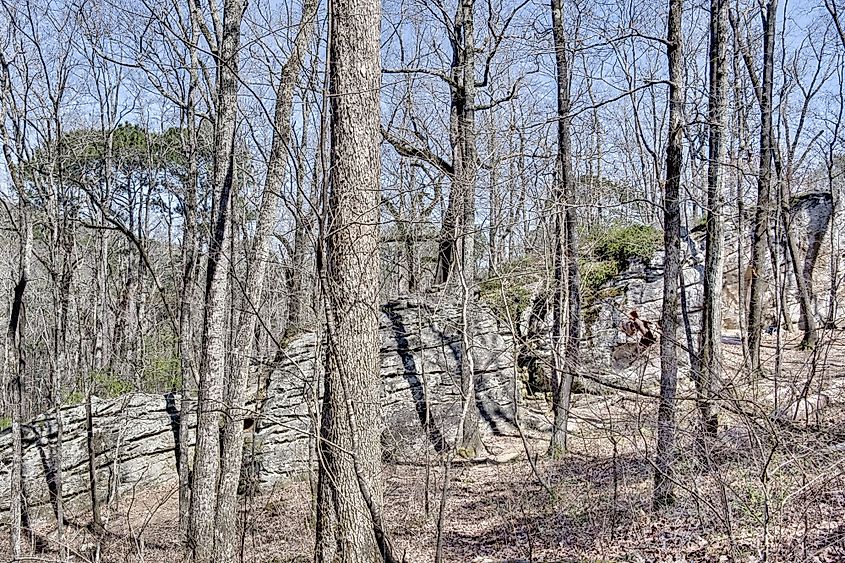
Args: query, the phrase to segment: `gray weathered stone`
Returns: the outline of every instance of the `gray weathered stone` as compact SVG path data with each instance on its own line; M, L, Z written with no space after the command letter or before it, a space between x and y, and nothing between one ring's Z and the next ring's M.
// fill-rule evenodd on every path
M382 371L384 389L385 451L392 457L412 459L423 451L442 449L453 441L460 413L459 371L461 349L460 310L456 306L406 300L387 303L382 314ZM314 421L322 348L315 334L305 333L286 345L269 366L257 369L259 384L254 386L259 400L249 405L257 419L246 440L247 457L259 486L267 487L313 468ZM111 502L149 487L177 486L175 448L178 431L179 398L175 396L134 394L111 400L93 399L93 417L99 498ZM495 319L482 311L473 350L476 371L477 405L482 415L483 433L513 432L514 378L510 338L502 333ZM64 426L63 463L63 493L71 516L84 513L89 505L85 406L63 407L60 412ZM32 506L48 509L50 498L47 484L55 441L55 413L46 413L24 427L24 473L27 502ZM11 436L8 429L0 437L0 512L9 509L9 468L11 461Z
M132 394L113 400L92 399L94 438L99 497L104 501L116 500L115 494L124 495L136 488L153 487L177 482L174 449L178 404L175 398L156 395ZM74 516L75 509L89 504L89 492L87 438L87 426L84 404L62 408L60 412L63 424L63 497L68 505L70 518ZM24 460L23 469L25 493L30 506L47 506L50 501L47 476L53 472L53 450L56 438L56 420L55 411L40 416L22 427L24 446ZM0 435L0 462L2 466L2 478L0 482L0 511L9 510L9 468L11 461L11 435L8 429Z

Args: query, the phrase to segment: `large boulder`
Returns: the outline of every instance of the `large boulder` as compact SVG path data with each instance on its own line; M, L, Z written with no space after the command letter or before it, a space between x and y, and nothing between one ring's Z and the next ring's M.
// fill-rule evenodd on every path
M383 382L384 450L388 457L413 459L427 449L441 451L454 441L461 411L460 372L462 348L461 311L456 305L434 303L423 300L404 299L387 303L381 310L381 373ZM315 399L319 394L316 384L322 371L322 345L312 333L293 341L277 357L264 382L266 399L261 404L254 445L258 479L265 486L296 473L300 473L313 464ZM511 338L490 314L482 310L477 312L476 334L472 349L477 393L476 405L481 416L483 434L514 432L514 376Z
M616 380L620 383L655 384L659 378L656 345L644 346L640 332L625 332L626 324L630 324L633 312L657 335L662 312L664 251L656 251L649 261L632 260L622 272L604 285L597 293L593 301L585 304L584 316L585 326L585 341L582 355L592 374L607 380ZM679 308L677 341L683 345L679 348L682 370L689 368L689 357L684 351L689 349L689 339L696 343L700 333L703 296L703 265L704 257L700 233L684 233L682 237L682 292L683 306Z
M824 244L829 238L831 220L834 212L834 204L832 196L829 192L810 192L794 197L791 203L788 216L789 222L788 229L794 233L798 255L797 259L799 275L804 279L811 297L813 315L818 320L826 320L830 310L831 298L831 265L836 266L837 256L832 255L830 245ZM789 300L789 309L794 321L798 322L799 328L803 329L804 321L800 307L794 272L791 266L787 273L790 287ZM787 264L791 265L791 260L786 260ZM817 270L819 275L814 275Z
M601 288L593 302L586 305L584 313L586 339L583 356L593 374L610 379L636 380L638 384L656 384L660 377L656 346L641 347L639 334L628 334L621 329L630 318L631 311L637 311L639 318L649 322L656 335L662 307L664 251L660 250L649 261L635 260ZM837 271L839 245L830 239L834 203L829 192L811 192L793 198L787 214L790 230L796 243L799 274L806 279L813 293L814 314L819 321L827 320L831 299L836 299L836 307L842 311L843 287L837 297L831 297L831 265ZM698 349L702 318L704 267L704 228L700 227L690 232L682 231L682 303L678 319L680 329L676 337L679 344L680 368L683 373L690 368L689 351ZM739 328L741 315L746 308L739 302L740 252L744 269L748 268L747 244L737 240L737 233L728 227L725 246L725 265L722 308L724 329L735 330ZM785 241L778 243L780 271L779 278L787 284L787 310L793 323L802 324L794 271ZM765 323L776 324L774 285L768 282L775 277L766 273ZM742 273L748 287L747 271Z

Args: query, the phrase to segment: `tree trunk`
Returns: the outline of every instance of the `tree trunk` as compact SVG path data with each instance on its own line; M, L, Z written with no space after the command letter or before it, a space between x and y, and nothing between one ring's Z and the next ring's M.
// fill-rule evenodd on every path
M474 262L473 252L475 213L475 185L478 171L475 123L475 105L476 89L475 78L477 49L474 40L474 0L459 0L456 7L454 22L454 32L451 36L452 50L452 62L450 76L450 142L452 150L452 160L451 189L441 231L438 258L434 283L444 285L452 281L457 267L464 268L464 277L468 279L467 258Z
M758 375L761 370L760 350L762 334L762 318L766 286L765 279L766 269L765 260L771 211L771 181L773 150L772 123L772 100L775 30L777 6L777 0L766 0L765 11L761 14L763 25L763 74L760 100L761 122L758 185L751 259L750 303L748 317L748 343L752 374Z
M718 429L718 419L714 401L721 376L722 353L721 349L723 265L724 232L722 215L724 202L722 165L726 154L726 145L723 140L726 121L726 98L727 84L725 39L728 4L727 0L711 0L710 9L709 84L710 91L708 103L709 136L707 186L707 211L703 316L703 325L701 335L699 372L695 377L702 438L714 438Z
M286 336L295 335L303 326L307 300L304 294L306 286L306 269L311 270L308 266L309 244L313 228L313 212L311 206L318 182L316 155L310 185L310 193L305 195L307 162L306 155L308 148L308 128L312 110L311 97L305 93L303 99L302 121L303 125L301 138L297 152L295 207L293 213L295 222L293 248L288 278L288 309L285 330ZM309 75L307 91L316 88L314 77L316 73L317 56L315 51Z
M19 257L20 263L17 282L15 286L7 334L8 341L11 346L11 358L7 357L3 372L10 374L12 453L10 472L10 537L13 560L17 561L23 555L22 528L22 506L25 501L23 496L22 417L22 381L26 370L25 294L26 287L29 280L29 270L32 241L32 227L26 209L26 203L20 202L21 213L18 226L20 239Z
M196 111L196 99L199 79L198 68L197 26L192 14L189 53L191 65L189 73L190 78L185 110L185 126L188 136L181 139L183 149L187 155L188 167L187 176L184 180L185 187L183 216L184 224L182 242L182 274L179 310L178 343L181 381L177 457L177 469L179 481L179 525L181 540L186 543L189 539L189 524L191 489L189 459L189 418L195 407L194 401L189 398L197 384L195 356L193 312L197 271L197 205L199 174L198 155L198 129Z
M234 351L234 365L232 379L227 387L226 412L222 444L222 462L217 501L215 549L216 560L222 562L235 561L237 553L237 501L243 454L244 408L255 332L270 251L270 238L278 220L279 195L285 182L287 149L291 141L291 120L296 82L301 73L304 56L316 26L317 0L307 0L303 8L302 18L291 56L283 68L276 95L273 138L264 190L251 251L247 258L247 275L244 287L246 291L245 303L237 325Z
M669 0L669 9L667 39L667 53L669 77L669 136L666 149L666 174L664 204L664 245L665 249L663 302L662 306L660 351L661 365L660 395L658 416L654 495L653 503L655 508L673 503L673 481L675 457L675 440L676 428L675 411L678 363L677 358L677 344L680 260L680 184L681 180L683 143L684 63L682 44L682 24L683 0Z
M575 205L575 194L573 182L570 127L571 85L570 59L567 50L568 39L566 34L564 0L552 0L551 4L557 75L558 125L557 129L558 151L557 163L558 175L555 191L554 259L554 282L552 344L554 366L552 377L554 423L549 448L550 455L555 458L565 451L567 446L567 431L572 385L579 362L580 336L580 280L577 256L577 243ZM561 347L561 340L565 340L565 347ZM567 314L564 322L564 307Z
M455 35L453 50L461 66L453 69L454 84L451 97L452 110L450 140L452 145L454 174L450 204L455 198L460 200L457 234L455 241L455 259L460 261L453 265L452 271L459 268L460 293L462 304L462 325L463 343L461 352L461 392L464 403L458 447L466 457L473 457L483 448L479 428L479 414L476 404L475 367L474 356L477 292L475 284L476 274L475 247L475 190L478 168L475 122L475 63L476 49L474 41L474 0L461 0L457 5L455 17Z
M26 287L29 281L33 238L32 225L29 214L29 204L24 185L17 166L11 138L6 123L12 112L10 63L0 53L0 138L4 160L9 177L17 195L20 213L18 222L19 252L19 263L18 280L14 289L7 330L4 363L0 372L0 384L6 385L5 376L9 375L9 398L11 414L12 459L9 470L10 488L9 516L10 546L13 559L17 562L24 553L22 537L23 527L29 527L26 512L23 484L23 451L22 434L24 377L27 369L26 342Z
M336 546L335 562L366 562L394 561L385 535L382 518L381 457L380 437L383 428L380 413L381 383L379 373L379 231L378 224L380 159L379 94L381 72L379 34L381 10L380 0L336 0L330 4L329 61L331 106L331 175L325 231L325 260L321 265L321 279L327 323L327 339L323 412L320 473L321 501L318 506L317 560L329 563L324 554L332 543ZM334 527L323 525L334 519Z
M197 563L215 561L214 544L214 527L220 459L219 433L226 362L226 305L229 281L229 260L223 255L228 246L229 232L229 212L235 173L234 149L238 104L238 81L240 28L246 0L225 0L223 7L223 27L217 50L217 88L215 134L213 153L213 231L208 250L203 330L203 356L199 379L196 441L192 491L190 528L193 556ZM200 10L195 0L191 9Z

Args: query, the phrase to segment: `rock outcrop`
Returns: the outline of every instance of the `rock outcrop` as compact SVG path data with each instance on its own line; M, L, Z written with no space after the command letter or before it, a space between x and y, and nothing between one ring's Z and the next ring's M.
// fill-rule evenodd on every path
M454 439L461 408L459 381L462 349L459 307L404 299L386 304L381 318L384 433L385 454L393 458L415 459L424 450L444 450ZM269 365L257 368L255 418L245 438L246 460L244 475L263 489L313 468L314 420L319 392L317 385L321 369L322 345L315 334L308 333L291 340ZM149 487L177 487L176 441L179 427L179 397L135 394L111 400L93 399L93 423L99 498L105 503ZM481 311L473 345L477 402L485 434L515 432L513 424L515 391L511 340L492 316ZM63 458L63 494L72 515L90 505L89 493L86 408L82 405L60 409L64 429ZM49 508L53 452L56 441L56 416L53 411L23 426L25 491L29 506ZM0 437L0 511L8 510L11 437L8 429Z
M448 305L441 306L418 300L399 300L384 305L381 321L384 434L383 443L385 456L412 459L427 448L440 452L453 442L461 409L460 372L462 347L459 308ZM316 386L322 368L316 335L308 334L290 344L276 359L266 382L266 399L260 407L254 445L258 479L265 486L305 469L312 463ZM513 422L515 392L511 341L491 315L481 312L473 352L478 407L483 424L482 431L489 434L514 431Z
M98 485L98 498L110 503L135 488L157 487L176 483L175 438L178 431L178 400L173 396L134 394L111 400L92 399L92 421ZM28 504L33 507L49 506L54 472L54 451L57 436L56 413L45 414L22 426L23 448L23 485ZM73 519L75 509L89 505L88 451L87 446L88 425L85 405L79 405L59 409L63 427L62 460L62 478L63 498L67 504L69 517ZM0 437L0 511L8 511L11 455L11 434L7 428Z
M628 335L619 328L633 309L656 330L661 315L663 284L663 252L658 250L649 262L634 261L600 290L596 299L584 310L585 332L584 360L596 375L612 379L636 380L637 384L656 384L660 376L657 346L646 349L639 345L639 335ZM832 296L829 270L840 259L836 254L837 244L829 245L832 234L831 221L834 209L830 193L812 192L794 197L787 214L798 251L798 270L813 291L814 312L818 321L823 324L829 315L831 299L835 300L833 309L841 310L845 287L839 287L839 296ZM680 368L683 373L690 368L690 351L697 349L701 323L701 312L703 301L704 251L703 228L682 233L682 305L678 320L680 328L676 338L680 345ZM737 249L744 248L729 231L726 246L725 286L723 290L723 318L725 330L736 330L739 326L739 316L743 308L738 299L739 274L737 270ZM785 242L781 240L779 261L781 265L780 278L786 282L787 308L791 323L801 325L800 310L793 268ZM774 286L769 286L766 299L767 321L776 324ZM747 267L748 257L744 256L743 264Z
M656 335L662 308L664 251L657 251L649 262L635 260L623 271L600 290L594 301L585 308L585 343L583 356L592 373L608 380L637 378L639 384L656 382L659 375L659 365L656 360L657 345L642 346L640 333L627 334L622 328L626 322L630 322L632 310ZM696 343L700 333L703 296L703 266L704 258L700 235L683 233L682 242L682 303L678 320L680 328L676 337L683 350L688 350L690 340ZM689 355L680 351L681 370L689 368Z
M423 298L392 301L383 307L381 319L384 432L384 453L392 459L418 459L422 453L446 449L454 440L461 409L460 369L463 350L460 307ZM322 368L323 344L315 333L305 333L290 341L271 361L256 367L252 421L245 442L245 481L265 489L314 467L314 431L320 393L318 385ZM179 425L179 397L137 394L110 400L93 400L93 425L99 498L106 502L149 487L176 487L176 441ZM585 327L582 360L592 376L636 386L656 385L659 378L658 346L644 347L638 335L619 330L633 310L656 331L661 314L663 253L658 251L648 262L636 261L600 289L584 310ZM478 408L485 434L513 433L515 402L522 392L517 382L519 369L531 370L530 361L548 366L546 342L548 307L533 310L530 306L521 316L522 332L536 333L540 348L526 350L525 335L514 335L487 310L477 311L476 337L472 347ZM813 281L822 318L827 307L822 271L838 258L826 250L825 237L830 228L833 205L828 195L810 194L796 199L790 214L801 255L801 273L816 271ZM24 426L24 475L27 500L31 506L49 508L49 487L56 434L56 413L48 413ZM87 420L85 406L72 406L60 409L64 428L63 461L64 493L70 512L89 503L88 484ZM697 349L700 326L704 253L701 233L683 233L683 306L677 338L682 350ZM0 511L8 510L11 445L10 431L0 432ZM724 311L740 311L740 304L729 300L738 278L736 253L727 257ZM527 428L544 429L548 421L529 419L527 412L522 415ZM689 368L689 355L681 352L681 371ZM806 412L822 407L815 403L795 410ZM742 248L735 240L728 240L727 248ZM519 362L515 362L514 348L520 346Z
M830 291L830 266L836 264L837 256L831 256L830 248L823 248L823 243L829 239L828 234L835 235L829 228L834 211L833 196L827 192L810 192L794 198L789 211L789 229L797 234L796 238L798 269L799 275L803 278L810 294L812 305L812 314L819 320L826 320L831 310L831 299L837 299ZM789 269L787 275L792 291L790 297L790 311L793 317L797 316L799 328L803 329L804 324L803 313L800 309L794 270ZM823 258L820 270L826 270L821 276L814 275L820 256Z

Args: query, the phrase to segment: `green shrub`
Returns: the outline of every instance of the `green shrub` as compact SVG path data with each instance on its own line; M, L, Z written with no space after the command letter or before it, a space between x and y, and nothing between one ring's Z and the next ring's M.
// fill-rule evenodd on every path
M4 430L10 427L11 427L12 419L8 417L0 417L0 431Z
M660 231L653 227L645 225L630 225L628 226L614 226L598 235L595 240L594 254L600 261L615 261L620 270L627 266L633 258L645 261L650 260L661 245L662 239Z
M606 283L619 274L619 266L617 262L613 260L604 260L595 262L586 262L581 264L581 278L583 291L590 294L594 294Z
M85 401L85 396L83 392L74 390L75 391L66 391L63 396L62 403L64 405L76 405L81 404Z
M102 398L115 398L133 391L133 383L121 379L117 375L107 372L95 372L93 375L95 390L94 394Z
M610 297L610 295L602 295L600 289L628 266L634 260L650 261L662 243L661 232L656 228L645 225L614 225L606 230L587 236L584 241L591 250L591 259L584 260L580 265L581 271L582 289L585 305L588 306L600 297Z
M147 392L152 392L156 393L181 388L180 357L178 347L178 341L175 335L169 329L155 332L144 337L144 348L146 352L145 362L142 373L141 390Z
M527 256L503 265L499 269L498 276L488 278L480 283L479 290L479 298L488 305L504 319L509 311L513 318L518 318L521 312L530 305L532 293L528 286L532 283L538 281L542 273L542 267L537 256Z

